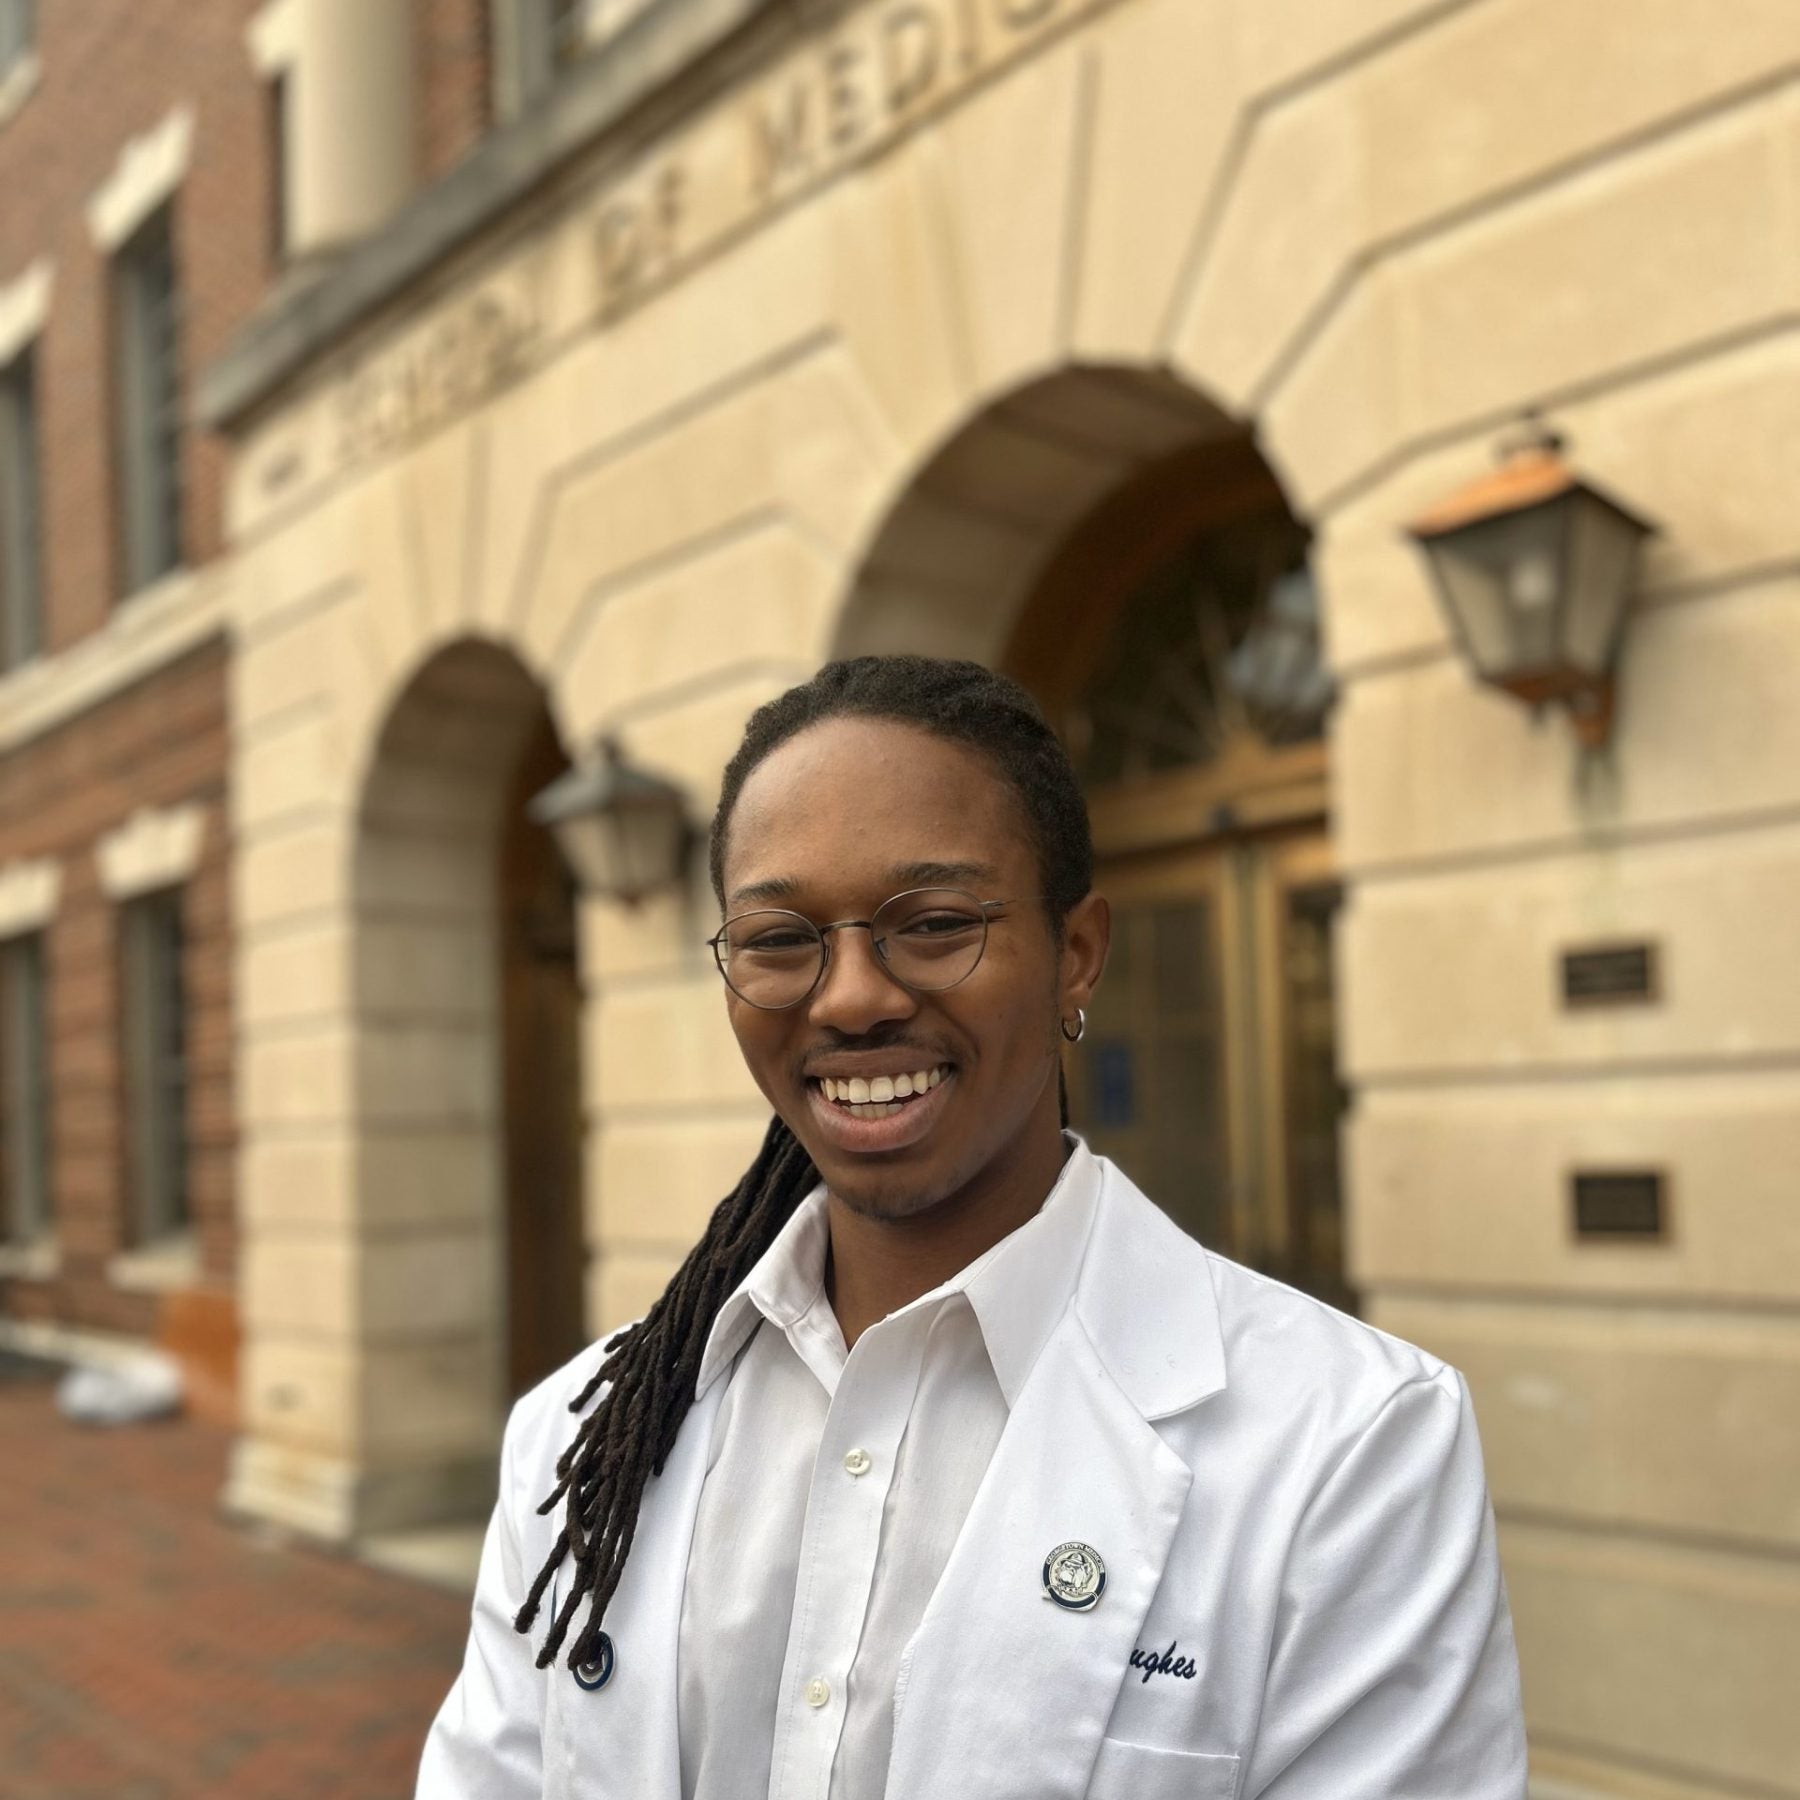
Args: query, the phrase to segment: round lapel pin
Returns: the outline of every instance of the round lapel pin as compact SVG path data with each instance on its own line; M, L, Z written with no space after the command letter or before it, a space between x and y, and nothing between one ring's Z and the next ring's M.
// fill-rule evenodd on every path
M1106 1585L1105 1565L1098 1552L1091 1545L1071 1540L1058 1546L1045 1559L1042 1578L1046 1598L1067 1610L1088 1611L1098 1604Z
M576 1666L572 1671L576 1683L586 1691L596 1691L604 1687L613 1675L616 1660L614 1647L610 1638L605 1632L600 1632L597 1653L592 1660Z

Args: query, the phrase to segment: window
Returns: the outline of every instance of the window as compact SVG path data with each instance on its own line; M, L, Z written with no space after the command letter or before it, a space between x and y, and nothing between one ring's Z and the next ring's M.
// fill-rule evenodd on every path
M34 932L0 944L0 1192L4 1197L4 1214L0 1221L6 1243L18 1246L32 1245L47 1234L50 1218L48 1186L49 1108L47 1021L43 935Z
M36 0L0 0L0 75L34 50L36 36Z
M144 223L122 248L115 261L116 413L120 506L120 550L124 592L133 592L175 568L181 560L180 519L181 382L178 351L180 307L170 210L165 206Z
M553 68L559 69L579 58L585 48L589 7L588 0L550 0L547 9L550 58Z
M36 655L41 648L40 529L35 371L34 352L27 348L0 370L0 672L16 667Z
M186 1232L190 1222L187 1164L186 1102L188 1082L186 1005L183 972L183 936L179 890L168 890L128 902L122 913L122 1015L124 1034L127 1130L126 1143L129 1190L138 1242L147 1244Z
M494 8L496 111L503 117L516 116L545 91L571 65L584 55L590 44L589 0L502 0Z
M289 223L288 219L289 135L292 127L290 78L286 72L277 72L265 84L267 163L269 174L268 224L270 268L279 270L287 258Z
M1306 558L1306 533L1282 505L1273 505L1205 531L1139 583L1127 600L1109 652L1095 670L1067 727L1085 780L1098 786L1226 760L1233 750L1272 750L1320 739L1334 693L1320 647L1317 596Z

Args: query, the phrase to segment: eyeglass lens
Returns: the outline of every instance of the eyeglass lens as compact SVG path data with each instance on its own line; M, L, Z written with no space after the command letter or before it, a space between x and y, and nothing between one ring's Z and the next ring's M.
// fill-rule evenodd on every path
M923 991L942 991L964 980L979 962L985 943L988 916L974 896L952 889L926 889L894 896L877 909L870 921L873 945L888 971L906 986ZM746 1002L769 1010L797 1004L812 990L822 974L826 955L824 934L805 917L782 909L747 913L729 921L717 940L718 961L727 983Z

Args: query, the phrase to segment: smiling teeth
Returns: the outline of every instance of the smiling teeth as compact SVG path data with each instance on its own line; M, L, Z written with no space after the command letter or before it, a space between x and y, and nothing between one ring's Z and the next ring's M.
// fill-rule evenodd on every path
M820 1086L827 1099L846 1106L858 1117L883 1117L899 1110L901 1102L939 1085L949 1071L949 1065L943 1064L935 1067L897 1076L880 1076L870 1079L858 1077L841 1079L826 1077L820 1078Z

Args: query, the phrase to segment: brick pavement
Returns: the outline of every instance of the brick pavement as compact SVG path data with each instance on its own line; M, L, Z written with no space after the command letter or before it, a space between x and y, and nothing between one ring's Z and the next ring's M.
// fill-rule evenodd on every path
M409 1795L423 1734L458 1664L468 1606L456 1597L313 1549L278 1542L226 1523L217 1511L229 1440L215 1428L187 1421L96 1431L68 1426L55 1415L49 1384L0 1378L0 1798L12 1800L400 1800Z

